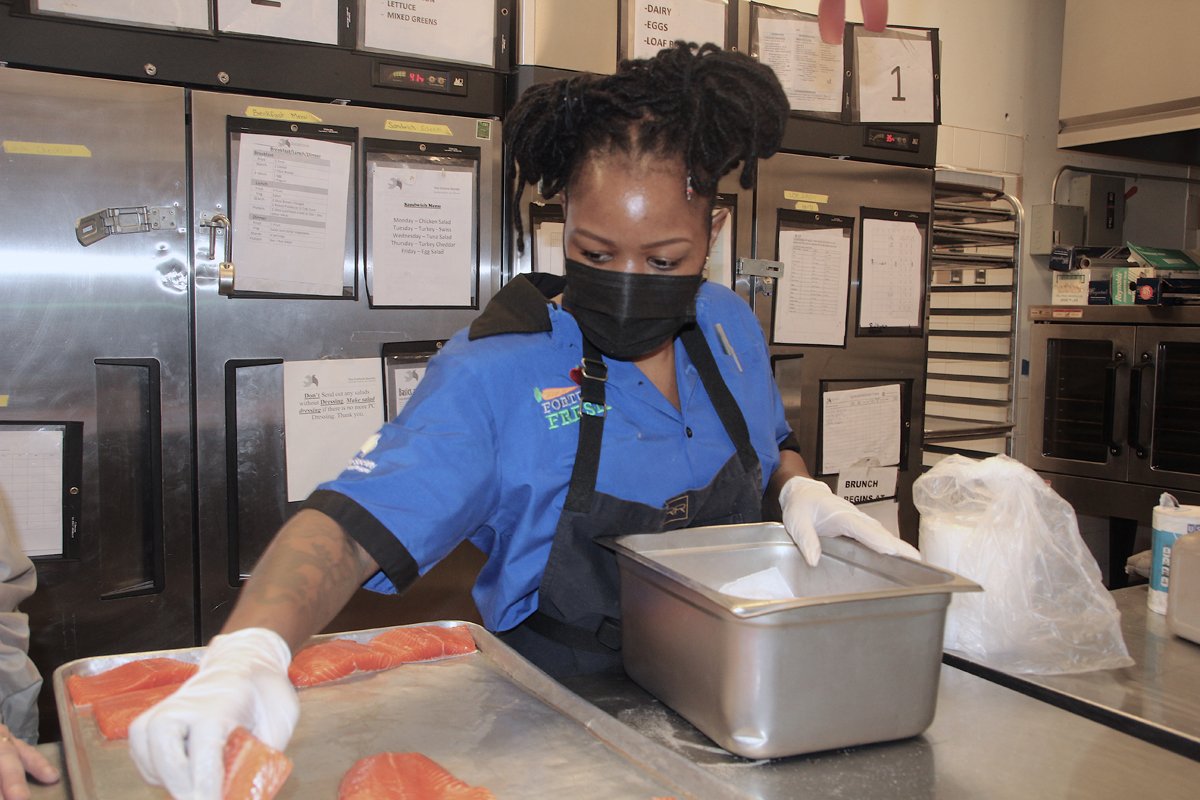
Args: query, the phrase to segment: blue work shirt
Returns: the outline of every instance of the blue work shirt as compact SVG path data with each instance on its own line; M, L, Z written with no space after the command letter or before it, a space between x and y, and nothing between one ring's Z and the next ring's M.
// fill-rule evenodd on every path
M369 441L337 479L322 484L306 504L332 516L382 567L365 588L392 593L428 570L466 538L488 556L472 593L487 628L502 632L519 624L538 607L538 588L564 502L576 454L581 389L572 375L582 356L581 332L572 315L537 295L540 330L470 339L466 331L458 332L434 358L404 410ZM679 339L674 344L680 409L676 409L632 362L607 359L606 412L596 491L656 507L686 491L705 486L736 451ZM761 330L748 305L728 288L705 282L696 299L697 318L724 379L742 411L762 468L763 489L779 463L779 445L791 436ZM731 347L726 349L714 327L719 322ZM526 308L535 290L525 282Z

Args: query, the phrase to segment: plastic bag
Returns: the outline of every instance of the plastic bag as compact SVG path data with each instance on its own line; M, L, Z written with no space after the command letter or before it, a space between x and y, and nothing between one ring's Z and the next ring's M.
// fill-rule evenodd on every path
M1121 632L1119 611L1101 581L1099 567L1080 536L1074 510L1031 469L1004 455L979 461L952 454L914 481L914 502L921 513L920 549L925 560L981 584L984 592L956 594L947 612L944 647L991 666L1010 672L1052 674L1132 666Z

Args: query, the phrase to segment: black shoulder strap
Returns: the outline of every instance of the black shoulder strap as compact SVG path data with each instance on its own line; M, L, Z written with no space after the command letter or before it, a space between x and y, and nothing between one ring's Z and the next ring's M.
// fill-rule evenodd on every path
M737 452L744 469L751 472L759 466L758 456L751 443L747 425L741 410L721 375L708 343L698 325L691 325L682 332L680 336L690 359L696 367L702 382Z
M607 367L600 352L585 336L583 342L579 436L575 461L564 510L586 512L590 507L598 473L606 403L605 385L607 380Z

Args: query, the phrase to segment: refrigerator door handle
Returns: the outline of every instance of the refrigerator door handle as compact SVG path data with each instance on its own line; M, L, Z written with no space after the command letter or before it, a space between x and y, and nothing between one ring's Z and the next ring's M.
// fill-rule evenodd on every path
M147 442L145 451L148 482L150 489L147 499L148 511L141 527L141 552L145 560L140 576L142 580L101 594L102 599L117 599L159 593L165 591L163 480L163 453L160 362L154 358L98 358L93 361L98 366L128 367L146 370L146 404L144 408ZM117 472L120 468L112 464L106 466L106 456L115 456L107 447L99 447L99 471L103 476L109 468ZM100 404L97 410L105 408L105 404Z
M207 228L209 236L208 255L208 261L216 260L216 238L220 229L224 234L224 256L218 267L218 293L225 296L231 296L234 291L234 266L232 262L232 233L230 220L225 214L216 213L206 220L202 219L201 226Z
M226 563L226 577L230 586L239 586L249 575L241 571L242 553L242 541L239 517L241 487L239 481L238 402L237 383L238 369L282 365L285 361L280 358L261 358L257 359L231 359L225 362L224 394L225 441L226 539L225 555Z
M1143 373L1148 367L1152 372L1155 365L1149 352L1142 352L1138 363L1131 366L1131 372L1129 398L1128 444L1138 458L1145 459L1148 451L1147 446L1140 441L1141 429L1141 410L1143 379Z
M1118 350L1105 368L1107 376L1105 394L1104 419L1104 430L1109 451L1112 456L1120 456L1122 445L1117 439L1115 428L1116 417L1115 408L1117 385L1117 370L1125 364L1125 354Z

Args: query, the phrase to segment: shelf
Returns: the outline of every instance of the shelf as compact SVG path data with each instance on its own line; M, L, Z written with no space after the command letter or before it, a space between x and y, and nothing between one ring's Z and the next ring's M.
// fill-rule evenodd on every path
M1003 181L999 176L938 170L935 175L935 197L931 235L930 293L957 307L929 309L929 319L939 319L946 329L929 328L927 337L936 344L927 352L926 382L947 381L938 393L927 390L926 403L954 405L952 412L962 416L926 415L924 438L926 452L939 454L960 453L974 458L992 455L957 443L1002 438L1005 453L1011 455L1015 408L1017 310L1019 306L1019 264L1024 216L1020 202L1003 192ZM978 376L963 373L971 369L942 364L930 371L928 361L941 360L1003 365L986 369L993 374ZM969 330L968 317L988 317L989 330ZM1000 340L1008 340L1007 353L986 352ZM973 302L992 306L980 308L965 307ZM1002 278L1002 283L986 282L990 272L991 279ZM982 417L1006 416L999 422ZM978 396L999 394L1003 399ZM1010 274L994 272L1007 269Z
M1003 437L1013 430L1013 423L988 423L974 420L940 416L932 416L927 414L925 418L924 440L928 442Z

